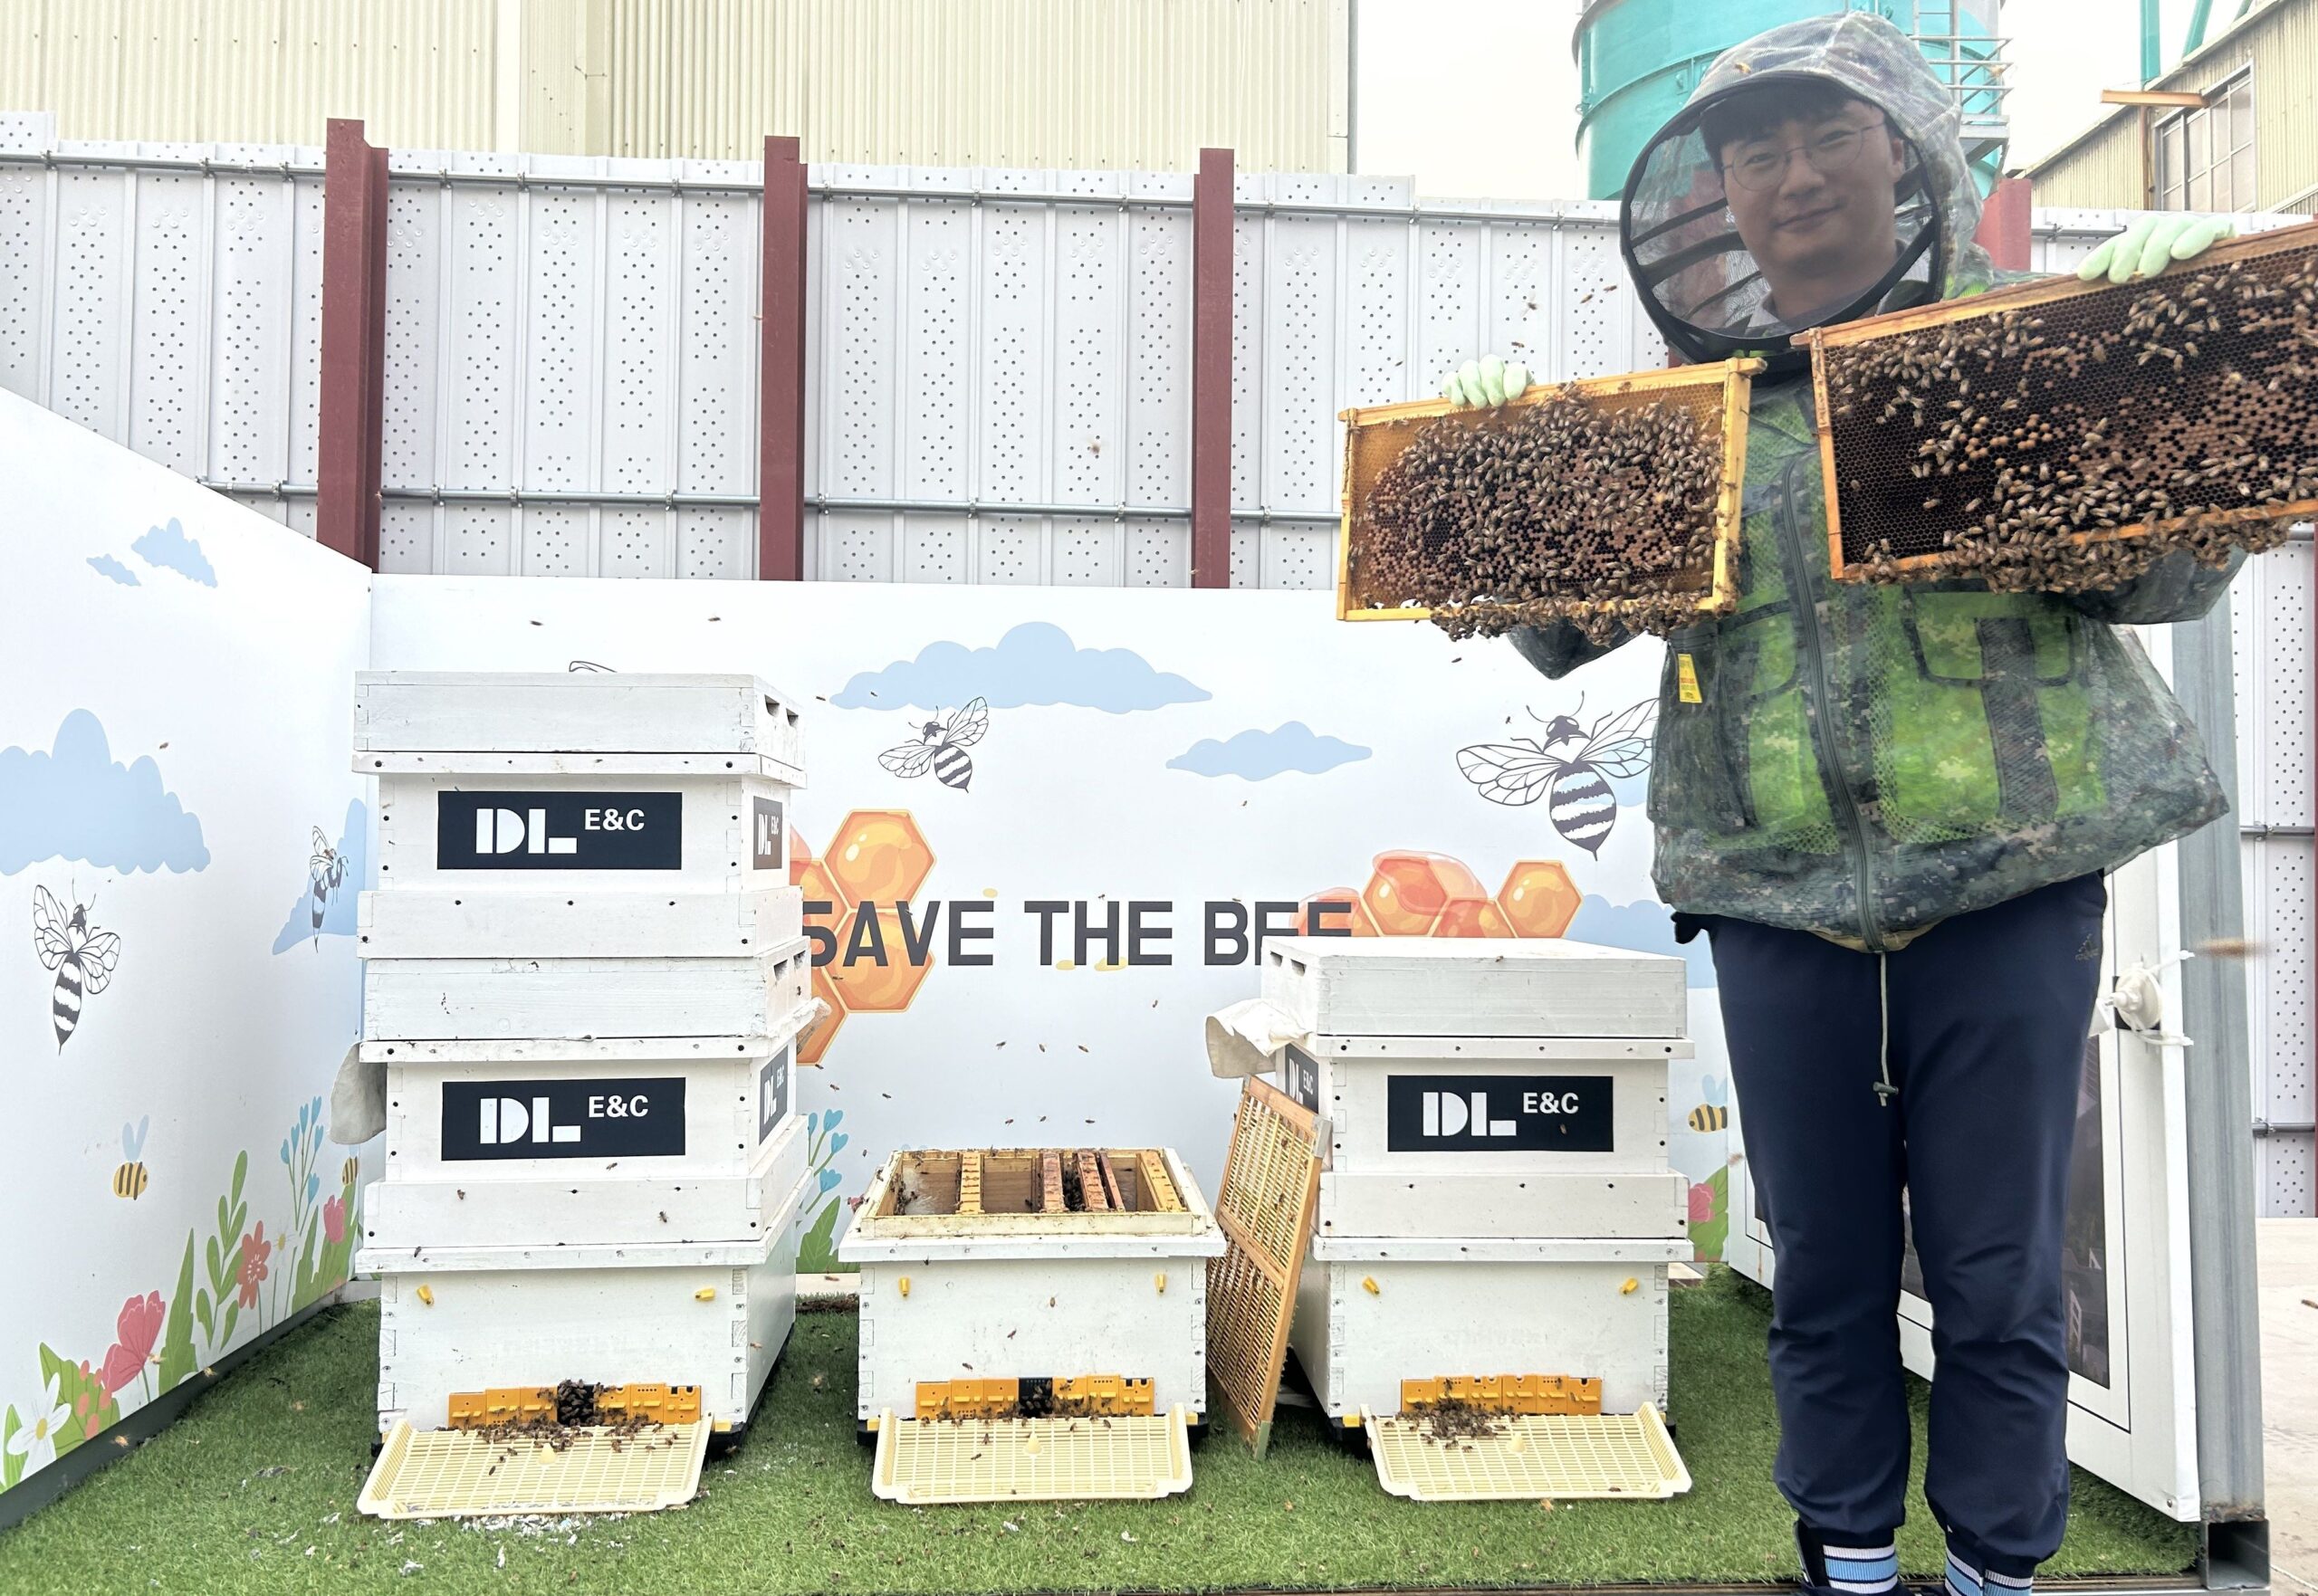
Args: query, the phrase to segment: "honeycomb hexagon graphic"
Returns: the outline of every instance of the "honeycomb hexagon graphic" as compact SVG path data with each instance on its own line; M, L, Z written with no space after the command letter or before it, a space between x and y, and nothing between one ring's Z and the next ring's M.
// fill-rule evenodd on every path
M1378 855L1362 898L1377 930L1383 935L1419 936L1428 935L1453 903L1488 903L1489 895L1471 871L1461 861L1448 855L1413 850L1399 850Z
M850 813L821 860L847 902L892 903L915 898L933 867L934 857L909 812L898 810L857 810Z
M1564 935L1581 904L1582 895L1558 860L1522 860L1513 865L1497 896L1497 903L1516 934L1526 937L1555 938Z
M901 916L892 904L864 903L848 913L837 931L839 959L826 968L848 1013L899 1011L906 1008L933 966L930 951L924 963L913 963L908 955ZM862 934L864 914L873 917L884 963L867 957L846 962L843 956Z
M1477 900L1459 899L1451 903L1435 923L1431 934L1437 937L1510 938L1516 933L1497 903L1489 899Z
M1298 935L1341 934L1348 926L1350 934L1356 937L1375 937L1379 933L1358 889L1336 886L1307 897L1300 903L1295 922ZM1314 915L1314 906L1321 904L1342 905L1342 910L1333 910L1323 918Z

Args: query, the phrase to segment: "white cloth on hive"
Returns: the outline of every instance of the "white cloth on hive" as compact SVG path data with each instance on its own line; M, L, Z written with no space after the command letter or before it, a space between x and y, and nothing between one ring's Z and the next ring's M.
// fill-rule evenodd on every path
M1279 1066L1281 1051L1305 1036L1304 1028L1293 1015L1264 999L1253 999L1236 1003L1208 1016L1204 1023L1205 1044L1212 1074L1221 1078L1240 1078L1270 1073Z
M327 1123L330 1140L341 1145L360 1146L382 1132L387 1125L387 1070L383 1059L367 1064L361 1060L359 1042L348 1048L332 1084Z

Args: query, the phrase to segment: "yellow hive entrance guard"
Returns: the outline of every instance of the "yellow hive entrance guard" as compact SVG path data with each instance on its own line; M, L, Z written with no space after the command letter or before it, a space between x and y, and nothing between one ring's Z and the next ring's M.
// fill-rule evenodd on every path
M1186 1491L1193 1483L1186 1409L1178 1403L1164 1416L969 1419L924 1421L901 1420L888 1409L877 1422L872 1491L880 1499L912 1505L1043 1500L1154 1499Z
M1630 1415L1508 1414L1491 1417L1484 1424L1444 1426L1422 1411L1383 1419L1364 1409L1362 1418L1380 1482L1388 1493L1423 1502L1514 1499L1665 1499L1688 1491L1692 1483L1656 1408L1648 1404Z
M359 1512L382 1518L401 1519L531 1514L643 1513L682 1505L696 1495L711 1428L706 1421L637 1428L589 1426L560 1430L553 1438L499 1438L474 1429L418 1430L400 1419L393 1427L357 1503Z

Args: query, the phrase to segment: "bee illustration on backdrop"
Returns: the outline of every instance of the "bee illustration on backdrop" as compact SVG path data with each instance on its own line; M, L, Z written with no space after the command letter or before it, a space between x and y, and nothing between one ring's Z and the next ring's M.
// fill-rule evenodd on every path
M341 1170L341 1185L349 1187L354 1185L359 1176L360 1164L359 1153L349 1155L344 1161Z
M1467 746L1457 752L1460 769L1487 800L1505 806L1526 806L1546 797L1552 823L1562 837L1596 856L1615 825L1619 804L1608 782L1640 775L1648 767L1657 708L1654 697L1598 718L1589 731L1572 714L1543 719L1529 713L1545 727L1544 737Z
M88 919L89 906L75 902L70 912L44 887L36 886L33 915L36 952L43 968L57 971L52 997L52 1018L60 1052L80 1025L85 998L102 991L110 984L120 956L120 934L92 929Z
M113 1173L111 1190L116 1197L134 1201L142 1196L148 1183L149 1173L142 1159L142 1152L149 1125L149 1115L146 1115L134 1126L124 1123L120 1132L124 1161Z
M938 711L935 717L924 723L915 741L890 749L878 757L886 769L902 778L917 778L931 770L938 780L961 791L967 790L972 775L972 760L962 750L980 741L988 730L989 713L985 700L979 697L943 717Z
M567 671L570 674L617 674L613 667L595 662L580 659L573 659L568 663Z
M323 925L329 903L342 884L347 861L333 848L322 828L312 827L312 851L310 860L311 926L316 946Z
M1726 1085L1720 1076L1710 1075L1703 1078L1701 1085L1702 1102L1689 1113L1686 1122L1691 1131L1707 1133L1726 1130L1729 1123Z

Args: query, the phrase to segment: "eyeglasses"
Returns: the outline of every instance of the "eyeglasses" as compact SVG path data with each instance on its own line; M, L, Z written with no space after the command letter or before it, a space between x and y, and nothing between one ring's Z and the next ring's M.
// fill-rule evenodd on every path
M1800 145L1776 149L1757 149L1727 165L1725 170L1738 186L1755 193L1776 187L1784 179L1791 157L1799 152L1817 174L1830 176L1846 169L1855 162L1864 146L1867 135L1887 126L1881 117L1875 122L1830 132Z

